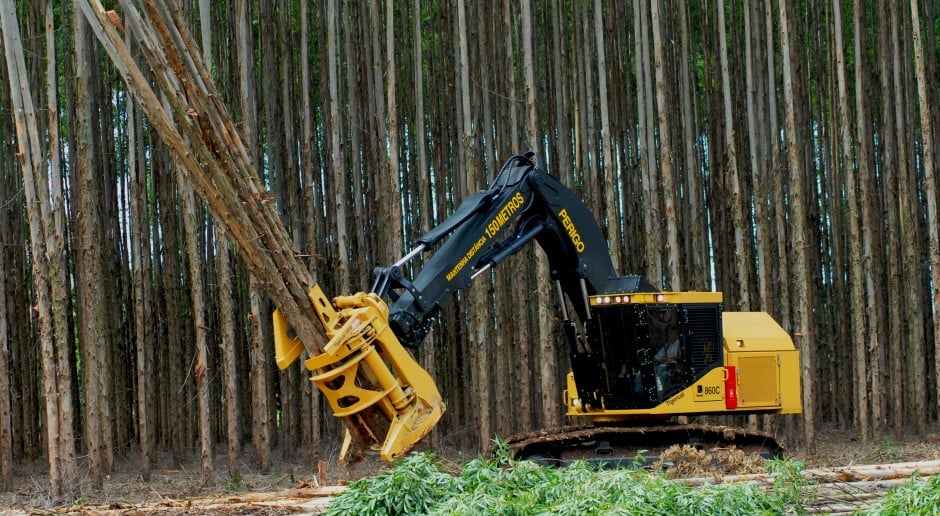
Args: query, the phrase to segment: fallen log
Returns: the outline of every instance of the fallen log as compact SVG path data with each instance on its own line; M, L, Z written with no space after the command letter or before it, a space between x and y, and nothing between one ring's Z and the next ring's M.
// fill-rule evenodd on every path
M839 483L846 485L857 482L883 481L894 479L908 480L915 474L922 476L933 476L940 473L940 461L924 461L892 464L879 464L809 469L801 472L802 476L816 483ZM688 485L696 485L720 483L749 482L770 485L778 478L779 473L759 473L753 474L685 478L678 480Z

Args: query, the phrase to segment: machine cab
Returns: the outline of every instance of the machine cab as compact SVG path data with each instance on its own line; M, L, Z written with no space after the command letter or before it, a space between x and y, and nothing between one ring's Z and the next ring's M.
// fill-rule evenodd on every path
M593 295L589 299L592 318L586 326L586 339L575 339L571 354L572 368L579 399L598 408L609 410L650 409L692 385L705 374L723 365L722 340L722 294L706 292L652 292Z

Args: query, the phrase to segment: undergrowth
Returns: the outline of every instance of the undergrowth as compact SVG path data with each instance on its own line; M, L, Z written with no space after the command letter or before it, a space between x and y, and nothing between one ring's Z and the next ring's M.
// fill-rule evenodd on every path
M768 472L776 473L773 485L766 490L750 483L709 484L694 487L666 478L662 474L641 469L602 470L586 462L577 462L566 468L543 467L529 461L518 461L511 458L504 446L500 446L493 457L476 459L464 464L458 474L448 472L454 469L428 453L412 454L381 474L351 483L348 490L334 497L327 509L327 514L351 514L374 515L414 514L471 515L482 514L539 515L635 514L654 515L799 514L807 514L816 495L814 486L802 473L803 463L793 460L772 460L767 463ZM883 515L940 514L940 476L925 478L916 478L910 483L894 489L876 504L855 513Z
M907 515L914 514L933 515L940 514L940 475L930 477L916 477L910 482L890 490L884 498L863 513L860 512L856 514L889 515Z
M328 514L505 514L509 515L548 514L571 515L598 514L700 515L717 514L774 514L801 512L801 506L793 504L801 488L774 489L768 493L748 483L710 485L690 487L644 470L601 470L587 463L579 462L565 468L543 467L529 461L515 461L502 446L493 457L476 459L466 463L458 475L447 474L445 466L429 453L412 454L390 469L376 476L351 483L348 490L336 496L328 507Z

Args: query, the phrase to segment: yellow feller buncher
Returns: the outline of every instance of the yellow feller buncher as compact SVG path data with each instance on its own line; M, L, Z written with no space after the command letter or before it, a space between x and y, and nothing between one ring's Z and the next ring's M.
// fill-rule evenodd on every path
M360 441L390 462L411 450L440 420L446 408L435 382L405 348L418 346L429 331L434 318L453 293L470 286L475 278L534 241L546 252L551 278L560 299L560 314L571 365L559 402L566 406L568 416L586 418L585 426L531 432L511 439L509 445L519 457L536 457L557 463L573 458L603 460L658 445L721 442L777 453L780 448L771 435L725 427L668 423L675 416L727 414L792 414L801 412L799 356L789 335L764 312L723 312L721 292L661 292L640 276L617 276L599 225L581 201L528 153L508 159L488 189L470 195L448 219L415 241L411 251L391 266L377 268L372 291L328 300L318 286L309 293L330 340L323 353L305 361L315 383L328 400L334 413L360 432ZM276 363L283 369L299 357L304 348L279 312L274 313ZM430 253L425 265L409 279L401 268L421 253ZM348 432L343 454L351 442Z

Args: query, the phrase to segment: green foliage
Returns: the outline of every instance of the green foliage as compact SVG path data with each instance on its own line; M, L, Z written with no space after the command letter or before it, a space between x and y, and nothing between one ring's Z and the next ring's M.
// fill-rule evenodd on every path
M884 437L877 445L874 451L875 458L883 462L900 458L901 454L901 448L900 444L896 442L889 437Z
M350 485L350 489L334 498L328 509L328 514L506 514L510 515L539 514L577 515L594 514L706 515L711 514L776 514L805 512L803 497L811 493L810 486L801 473L802 463L777 460L773 466L779 474L777 483L769 492L749 483L721 484L692 487L640 469L601 470L591 464L578 462L566 468L542 467L533 462L512 460L503 445L492 458L479 458L465 464L459 475L447 474L431 454L414 454L401 461L393 468L375 477L361 480Z
M911 482L890 490L884 499L864 512L857 512L857 514L890 515L929 515L940 514L940 476L914 478Z
M812 481L802 474L805 464L801 461L790 459L774 459L768 462L768 471L777 474L774 484L774 491L782 503L788 506L791 512L804 515L807 511L805 505L814 498Z
M427 453L414 453L401 460L395 467L374 477L361 479L349 485L349 490L335 497L328 507L327 514L361 514L365 515L422 514L430 512L432 508L443 500L453 488L454 478L443 471L432 455Z
M229 493L234 492L239 492L242 488L242 477L236 473L237 474L227 477L224 481L223 486L223 492Z

